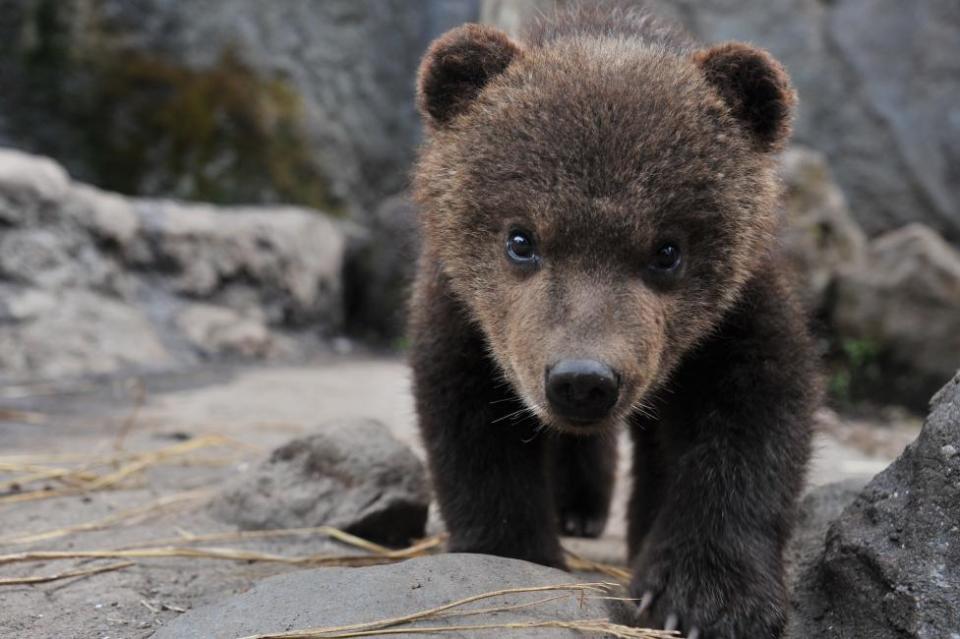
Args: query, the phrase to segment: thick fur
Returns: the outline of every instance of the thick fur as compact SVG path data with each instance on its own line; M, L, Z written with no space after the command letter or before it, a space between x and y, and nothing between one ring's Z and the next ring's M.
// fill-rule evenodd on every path
M424 240L411 312L412 361L417 409L439 503L451 534L450 550L490 553L564 566L557 533L599 535L608 512L615 456L614 433L626 423L634 436L634 490L630 505L629 538L634 594L654 596L638 623L661 624L676 614L682 630L698 629L707 638L779 636L785 613L782 557L809 453L811 411L818 399L811 346L775 256L778 194L774 155L788 135L793 94L782 68L765 53L741 44L699 50L685 38L642 13L617 10L609 22L591 8L539 26L522 45L489 28L463 27L444 36L425 57L420 75L420 106L429 130L414 177ZM608 418L585 428L552 413L544 395L544 370L560 358L587 357L607 362L621 377L621 397ZM534 236L542 259L535 269L518 269L505 256L505 238L512 228L523 228ZM682 273L667 281L645 267L664 240L678 244L684 257Z

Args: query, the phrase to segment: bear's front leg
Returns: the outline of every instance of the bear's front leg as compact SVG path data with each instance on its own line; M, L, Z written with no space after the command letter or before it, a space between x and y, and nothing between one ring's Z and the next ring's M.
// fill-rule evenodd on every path
M789 524L789 506L773 504L782 497L774 490L764 493L763 481L776 483L781 480L754 467L758 458L746 453L733 460L729 446L701 443L687 451L672 468L675 473L664 496L660 512L633 562L632 596L638 599L637 622L640 626L680 630L684 635L703 639L778 638L784 626L787 601L783 580L782 550Z
M680 365L658 407L660 422L656 430L657 465L665 470L652 523L644 536L634 540L632 595L639 599L637 624L675 629L700 639L780 638L786 621L787 597L784 581L783 549L790 535L810 447L812 410L818 395L812 355L801 324L779 296L761 289L749 292L742 314L734 314L718 332Z
M477 552L524 559L549 566L565 567L550 493L545 476L545 437L538 436L539 424L513 392L488 355L482 334L468 320L467 312L448 289L442 276L430 274L419 276L411 315L413 382L420 429L426 448L436 496L450 535L449 550L456 552Z

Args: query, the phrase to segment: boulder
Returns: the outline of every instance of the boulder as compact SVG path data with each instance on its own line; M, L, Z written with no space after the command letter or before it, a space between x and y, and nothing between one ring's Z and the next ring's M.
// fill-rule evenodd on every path
M348 265L345 284L348 322L352 330L362 332L363 336L381 340L400 339L405 333L407 301L415 274L419 243L416 207L405 193L385 199L375 210L368 222L363 235L348 251Z
M822 558L824 541L828 528L858 496L868 481L860 478L852 478L822 485L810 490L803 498L800 504L795 529L786 551L786 561L788 569L787 582L793 584ZM803 606L805 601L796 599L792 602L795 607Z
M960 253L929 228L914 223L871 241L864 261L841 270L838 276L830 320L835 331L848 338L858 340L884 364L886 372L878 382L885 384L888 397L901 399L910 404L919 405L960 367Z
M420 130L414 104L414 80L420 56L431 39L451 26L476 19L479 0L369 1L344 0L265 2L258 0L66 0L31 2L0 0L0 74L5 80L0 99L0 143L58 158L75 176L102 187L129 194L205 200L220 203L291 203L360 214L404 186Z
M247 358L266 358L274 351L274 338L261 318L246 317L229 308L196 302L185 307L176 317L176 324L197 350L208 358L236 355Z
M174 365L175 359L163 342L161 336L143 309L108 296L84 289L50 292L39 289L5 285L0 281L0 371L8 378L18 374L28 377L59 378L93 374L107 374L120 370L165 368Z
M137 200L134 207L140 221L140 234L123 249L123 257L132 269L168 274L167 283L173 293L191 299L213 300L246 313L264 313L267 322L292 326L339 327L343 320L341 280L345 241L337 223L329 217L312 211L290 207L218 207L169 201Z
M247 530L308 527L328 525L377 541L394 545L402 545L424 535L430 497L426 474L422 463L410 449L396 440L387 427L374 419L331 422L323 425L311 436L295 440L275 450L262 465L238 477L211 502L212 513L218 518Z
M955 636L960 628L960 441L960 373L931 400L931 411L919 436L892 465L875 477L829 527L821 549L801 570L795 584L795 607L790 637L861 637L865 639L929 639Z
M260 581L243 594L187 612L159 629L153 639L232 639L259 634L289 632L303 629L358 624L413 614L471 596L512 588L523 588L577 583L585 581L559 570L517 560L484 555L446 554L407 560L401 563L361 568L328 568L297 571ZM615 603L576 592L533 592L508 594L475 602L463 609L472 611L499 606L514 606L514 610L475 612L469 615L448 614L435 618L401 626L405 628L565 621L606 619ZM548 639L602 637L561 628L513 628L488 631L482 635ZM478 632L452 630L445 635L458 637L479 636ZM536 603L552 597L552 601Z
M786 220L783 238L785 253L804 283L802 290L808 307L815 310L822 310L828 302L828 292L840 268L854 268L862 263L866 255L867 241L866 235L851 215L842 192L833 180L823 154L801 147L791 147L782 155L781 172L785 188L784 205Z
M673 17L703 41L710 43L734 39L751 42L768 49L787 66L799 95L795 141L825 153L858 221L871 236L918 220L945 234L952 242L960 242L960 185L955 169L960 163L960 122L954 106L960 101L960 9L954 0L921 0L906 3L895 0L739 0L658 0L651 3L659 14ZM538 12L549 12L556 5L570 4L572 0L485 0L481 11L484 18L515 33L522 30L520 25Z
M0 377L6 379L108 373L129 369L165 369L204 360L230 358L267 359L322 349L322 338L342 331L344 322L343 281L346 239L342 223L318 211L284 206L262 207L228 207L123 197L72 181L57 163L13 150L0 150L0 325Z

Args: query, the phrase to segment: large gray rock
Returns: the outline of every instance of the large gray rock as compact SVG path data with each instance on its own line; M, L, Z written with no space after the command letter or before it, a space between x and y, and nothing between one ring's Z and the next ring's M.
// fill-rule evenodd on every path
M960 242L960 184L956 170L960 163L960 5L954 0L918 0L910 3L893 0L674 0L653 2L659 12L676 18L703 41L745 40L769 49L789 70L800 96L795 139L826 154L857 220L871 235L907 224L919 220L944 233L954 242ZM516 33L522 22L538 11L550 11L554 5L570 4L570 0L484 0L483 17Z
M832 179L830 170L822 154L802 147L792 147L783 154L781 173L785 188L784 205L786 220L783 239L785 253L802 280L804 297L809 308L821 311L829 301L827 297L839 270L855 268L863 263L867 249L867 240L863 231L851 215L842 192Z
M578 583L584 581L564 572L518 560L483 555L445 554L414 559L395 564L362 568L331 568L298 571L261 581L246 593L186 613L163 627L154 635L154 639L230 639L257 634L286 632L315 627L327 627L370 622L412 614L471 596L505 589ZM450 627L448 626L606 619L610 613L604 600L575 593L534 592L511 594L476 602L468 607L473 610L498 606L529 604L560 594L560 599L503 612L445 616L417 623L412 626ZM491 630L483 635L519 638L580 638L601 636L580 633L573 630L533 628ZM477 636L478 631L446 631L443 636L463 638ZM372 634L376 637L393 636Z
M856 637L866 639L936 639L957 637L960 632L960 373L931 400L932 409L919 437L895 462L872 481L829 527L824 548L802 571L795 586L795 606L791 637Z
M0 98L0 142L53 156L82 180L125 193L238 203L282 201L324 208L367 209L384 197L403 189L419 130L414 105L414 79L420 55L432 37L451 26L476 18L479 0L344 0L264 2L253 0L0 0L0 75L5 79Z
M960 368L960 252L944 241L937 233L922 225L914 224L881 236L871 242L865 260L838 271L830 323L839 334L859 341L875 353L888 372L884 377L890 396L921 405L929 395Z
M416 207L405 193L385 199L374 211L367 222L366 233L348 253L348 267L345 285L347 293L348 319L354 329L364 331L366 335L385 340L401 338L405 332L407 302L416 268L419 242Z
M787 568L787 583L794 585L792 592L794 599L792 603L796 609L805 605L805 599L799 599L797 595L804 592L802 587L796 586L805 574L822 559L825 536L829 527L857 497L867 483L867 479L852 478L816 487L804 496L800 504L795 528L785 553Z
M375 419L332 422L320 426L316 434L293 441L275 450L263 464L236 479L211 502L211 510L216 517L245 529L268 529L310 527L328 525L356 534L364 538L395 545L402 545L424 535L430 496L425 470L419 458L407 447L395 439L388 428Z
M48 377L113 372L127 368L162 369L221 357L265 358L321 349L321 336L342 331L344 316L342 277L346 242L342 224L319 212L291 207L225 207L123 197L71 181L63 169L49 160L10 150L0 150L0 341L0 378Z

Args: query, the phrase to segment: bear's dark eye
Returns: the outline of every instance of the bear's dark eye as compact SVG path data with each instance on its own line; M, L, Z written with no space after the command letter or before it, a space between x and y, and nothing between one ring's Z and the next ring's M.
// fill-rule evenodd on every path
M531 235L525 231L517 229L513 229L508 234L506 246L507 257L514 263L522 265L529 265L535 262L538 257L535 245Z
M676 244L670 243L664 243L659 246L652 257L649 268L657 272L665 274L671 274L677 272L681 264L681 253L679 248Z

